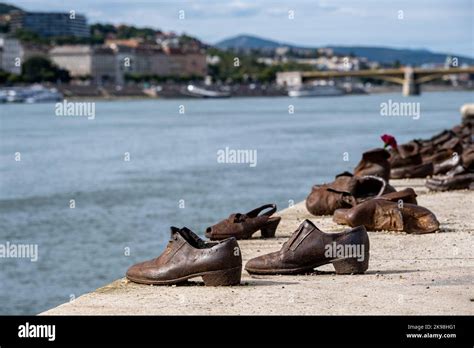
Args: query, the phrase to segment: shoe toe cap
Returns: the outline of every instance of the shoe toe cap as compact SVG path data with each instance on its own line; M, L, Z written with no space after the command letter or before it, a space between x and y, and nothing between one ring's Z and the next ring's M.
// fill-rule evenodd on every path
M152 267L150 267L150 261L141 262L133 265L127 270L126 275L129 280L141 283L146 282L147 284L150 280L154 280L157 277L155 269Z
M245 268L248 272L252 272L252 271L256 272L261 271L259 272L272 271L281 267L277 253L270 253L272 254L263 255L249 260L245 266Z
M138 279L142 278L142 275L141 264L136 264L130 267L129 267L126 273L126 277L131 280Z

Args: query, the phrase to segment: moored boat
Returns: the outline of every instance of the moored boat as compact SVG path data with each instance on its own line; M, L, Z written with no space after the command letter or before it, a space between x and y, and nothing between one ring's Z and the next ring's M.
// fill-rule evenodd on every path
M228 98L232 95L228 92L210 90L192 85L188 85L185 93L186 95L195 97L204 98Z
M346 94L344 90L334 85L330 84L312 84L308 85L304 85L288 90L288 95L291 97L310 97L331 96L338 96Z

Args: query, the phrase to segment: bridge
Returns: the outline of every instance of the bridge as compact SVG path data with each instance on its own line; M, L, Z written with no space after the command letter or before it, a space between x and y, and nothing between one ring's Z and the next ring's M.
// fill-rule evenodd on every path
M453 68L437 68L429 69L405 67L404 68L384 69L361 70L349 71L313 71L278 73L277 80L278 83L289 84L284 81L290 79L295 84L302 83L305 81L319 79L327 79L351 77L368 78L378 79L402 85L403 95L418 95L420 92L420 85L427 82L441 78L446 75L463 74L474 74L474 65L469 67Z

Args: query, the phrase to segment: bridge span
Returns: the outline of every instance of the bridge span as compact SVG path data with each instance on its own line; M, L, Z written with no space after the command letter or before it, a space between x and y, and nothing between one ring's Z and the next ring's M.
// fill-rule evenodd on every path
M281 72L277 74L277 83L289 85L297 85L309 80L334 79L334 78L357 77L362 78L364 77L378 79L402 85L402 90L404 95L416 95L420 93L420 85L427 82L442 78L444 76L458 74L474 74L474 66L452 68L434 68L430 69L406 67L402 68L386 69L357 70L351 71L307 71Z

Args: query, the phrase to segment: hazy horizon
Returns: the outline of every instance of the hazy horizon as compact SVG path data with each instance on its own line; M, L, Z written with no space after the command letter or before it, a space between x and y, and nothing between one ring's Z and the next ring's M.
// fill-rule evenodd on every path
M307 47L342 46L372 46L405 49L421 49L439 53L463 55L474 59L474 25L472 20L473 4L472 0L434 1L423 0L413 1L406 0L386 1L365 0L356 2L347 0L329 1L324 0L314 1L299 0L288 3L279 0L263 1L236 0L222 1L213 0L207 1L184 0L172 1L167 0L161 1L141 0L131 3L124 0L106 0L102 1L76 0L73 5L60 0L50 0L46 9L42 0L16 0L3 2L31 11L58 11L67 12L74 10L87 16L89 24L98 23L126 24L137 26L146 26L162 30L188 34L210 44L214 44L225 39L241 35L249 35L284 43ZM288 17L292 10L293 18ZM184 13L184 19L178 17Z

